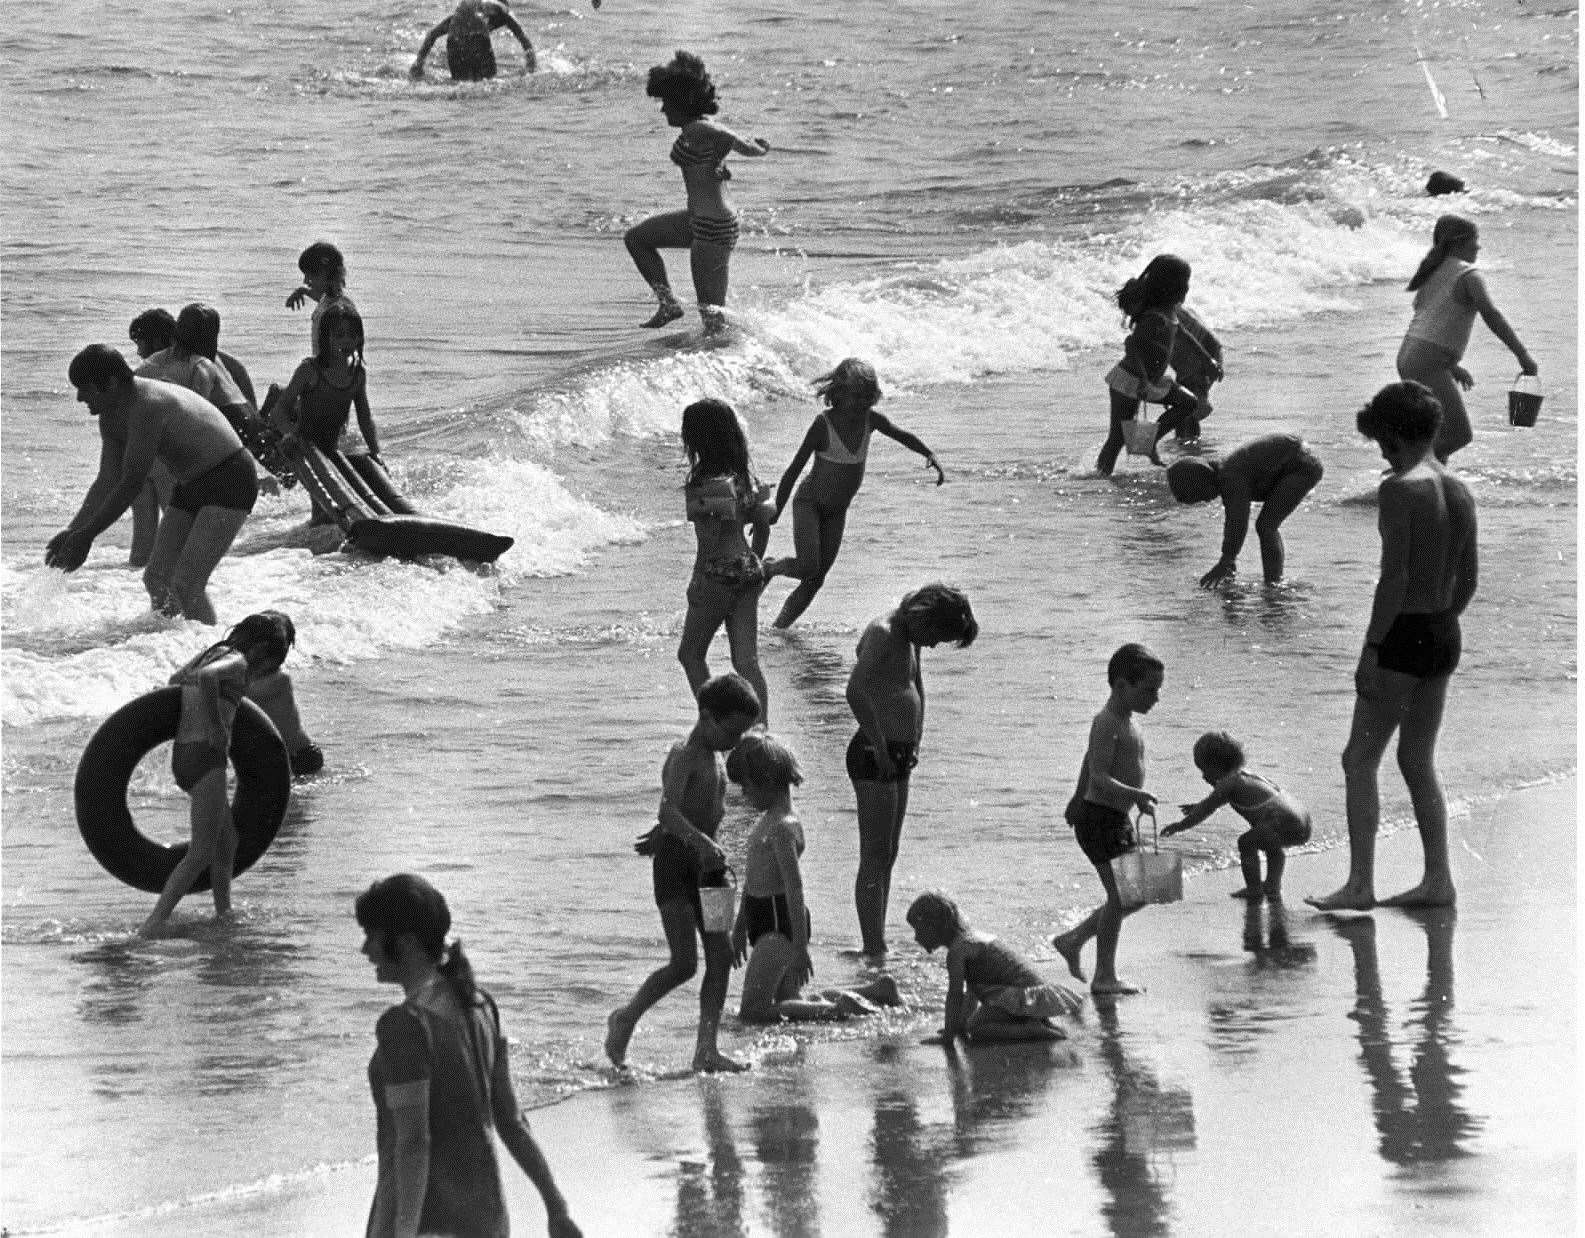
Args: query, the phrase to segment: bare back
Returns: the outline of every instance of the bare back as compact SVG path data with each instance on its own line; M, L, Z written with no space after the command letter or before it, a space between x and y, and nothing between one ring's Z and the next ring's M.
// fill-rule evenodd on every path
M1461 612L1473 593L1476 547L1476 518L1474 500L1464 483L1431 458L1402 473L1385 480L1381 486L1381 528L1383 544L1383 575L1394 569L1402 573L1403 589L1398 613Z
M209 400L185 388L155 380L134 377L135 394L127 412L122 440L128 457L150 452L181 483L192 481L242 449L242 443L222 413ZM118 419L102 421L101 432L114 438Z
M922 729L923 709L918 650L912 643L894 632L888 618L871 622L862 636L857 649L857 660L849 679L847 696L862 727L867 715L874 720L885 740L918 743Z

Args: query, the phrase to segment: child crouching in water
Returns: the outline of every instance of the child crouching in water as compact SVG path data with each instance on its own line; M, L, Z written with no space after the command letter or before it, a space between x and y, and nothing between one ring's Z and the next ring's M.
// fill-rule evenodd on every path
M1244 747L1227 732L1206 732L1194 743L1193 759L1202 776L1213 788L1211 794L1196 804L1182 805L1183 819L1162 828L1159 834L1164 837L1190 829L1204 821L1223 805L1232 806L1252 827L1239 837L1238 845L1245 886L1231 895L1252 901L1281 901L1281 881L1285 864L1284 847L1302 845L1312 836L1309 811L1296 798L1266 778L1247 769ZM1267 857L1267 876L1262 884L1260 861L1262 851Z
M799 860L805 846L802 826L791 803L791 789L803 781L795 755L778 740L758 730L745 736L727 759L727 777L743 787L746 799L762 813L747 841L744 894L732 936L735 960L747 961L739 1017L751 1023L827 1020L879 1013L876 1007L901 1005L896 980L886 975L851 989L828 989L809 996L799 990L814 972L808 950L811 924L805 902Z
M968 927L954 901L943 893L929 892L916 897L906 914L918 944L928 952L946 946L949 983L942 1031L932 1042L949 1044L960 1035L977 1042L1066 1039L1066 1031L1052 1021L1058 1015L1075 1015L1082 1009L1083 997L1059 985L1046 982L1014 949L997 938Z

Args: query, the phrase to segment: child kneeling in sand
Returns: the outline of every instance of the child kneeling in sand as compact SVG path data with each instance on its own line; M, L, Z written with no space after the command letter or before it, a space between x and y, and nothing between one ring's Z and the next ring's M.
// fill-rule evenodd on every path
M1281 902L1281 881L1285 863L1284 847L1303 845L1311 836L1310 812L1296 798L1266 778L1247 769L1244 747L1227 732L1206 732L1194 743L1193 759L1202 776L1213 788L1211 794L1196 804L1182 805L1184 818L1161 829L1163 838L1189 829L1203 822L1224 804L1233 807L1252 827L1238 838L1238 846L1245 885L1231 896L1255 901ZM1260 853L1267 855L1267 877L1261 882Z
M978 1042L1066 1039L1066 1032L1052 1021L1058 1015L1076 1015L1084 1004L1081 996L1059 985L1048 983L1011 947L994 936L968 928L954 900L939 892L926 892L915 899L906 914L918 944L928 952L946 946L949 983L942 1031L929 1042L950 1044L959 1035Z
M804 848L803 829L791 803L791 788L803 782L795 755L776 739L758 730L745 736L727 759L728 778L741 785L749 802L762 813L747 841L744 895L731 938L737 963L747 960L739 1017L751 1023L827 1020L879 1013L877 1007L901 1005L896 981L887 975L851 989L829 989L807 996L799 990L814 972L808 950L811 925L804 898L799 858Z

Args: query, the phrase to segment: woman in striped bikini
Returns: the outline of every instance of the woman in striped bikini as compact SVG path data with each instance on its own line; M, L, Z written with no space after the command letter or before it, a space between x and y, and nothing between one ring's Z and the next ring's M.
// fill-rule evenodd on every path
M646 94L659 99L666 122L680 130L669 157L681 169L687 193L687 209L652 216L626 232L624 242L639 271L657 295L658 309L643 326L656 329L683 316L683 310L671 288L660 249L688 248L695 291L706 335L723 331L730 256L739 236L739 216L724 196L724 183L732 177L724 162L732 152L750 157L764 156L771 147L763 138L745 139L709 118L718 111L715 88L699 56L679 50L671 62L650 69Z

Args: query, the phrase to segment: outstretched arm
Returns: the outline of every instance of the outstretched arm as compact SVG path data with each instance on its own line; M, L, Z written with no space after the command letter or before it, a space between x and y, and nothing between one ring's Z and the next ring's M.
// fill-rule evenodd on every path
M874 430L890 438L925 458L927 466L932 467L937 475L937 486L944 484L945 476L934 454L923 441L913 434L898 427L882 414L872 411L869 416Z
M509 30L521 45L525 55L525 72L533 72L537 66L536 54L528 36L514 16L502 5L497 7L496 15L499 24ZM492 27L497 24L496 20L492 22Z
M435 43L449 31L451 20L450 15L436 25L426 36L409 71L409 77L418 78L422 76L424 62Z
M1190 829L1206 820L1221 807L1229 802L1229 793L1217 787L1204 799L1195 804L1182 806L1184 814L1179 821L1162 827L1159 832L1163 838Z
M1463 282L1464 288L1488 328L1508 347L1520 364L1523 373L1534 376L1538 371L1538 367L1504 316L1492 301L1483 279L1478 271L1466 272Z

